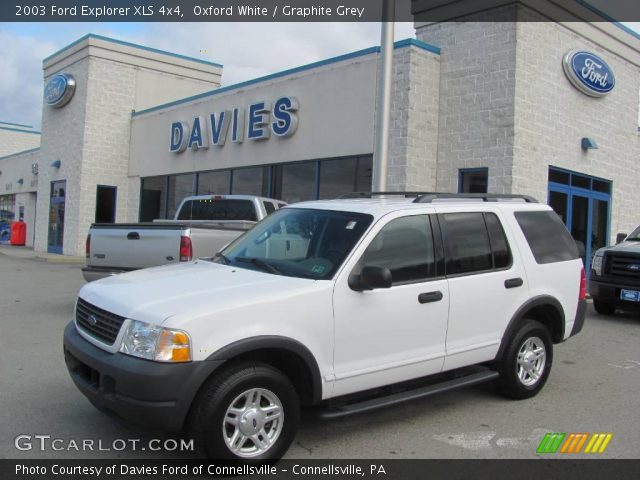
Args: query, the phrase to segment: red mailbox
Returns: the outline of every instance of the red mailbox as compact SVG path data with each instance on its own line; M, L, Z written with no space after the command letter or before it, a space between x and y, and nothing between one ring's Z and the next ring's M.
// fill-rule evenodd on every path
M16 221L12 223L11 228L10 244L16 246L24 246L26 243L26 223L22 221Z

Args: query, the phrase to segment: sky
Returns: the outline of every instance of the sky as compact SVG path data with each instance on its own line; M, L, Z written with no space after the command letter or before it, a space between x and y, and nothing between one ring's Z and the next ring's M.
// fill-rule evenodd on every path
M308 63L380 44L380 23L337 23L93 23L0 23L0 44L4 46L0 58L0 121L31 125L39 129L41 120L43 83L41 60L88 33L93 33L168 51L224 64L222 86L230 85ZM412 23L395 23L395 40L415 37ZM640 33L640 22L625 24Z

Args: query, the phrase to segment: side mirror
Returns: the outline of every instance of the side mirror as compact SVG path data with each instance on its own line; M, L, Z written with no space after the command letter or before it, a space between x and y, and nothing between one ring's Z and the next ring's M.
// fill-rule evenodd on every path
M616 244L622 243L628 235L625 233L618 233L616 237Z
M392 284L392 276L390 271L387 267L369 266L364 266L359 275L355 274L350 276L348 281L349 287L353 290L358 291L371 290L385 288L390 288Z

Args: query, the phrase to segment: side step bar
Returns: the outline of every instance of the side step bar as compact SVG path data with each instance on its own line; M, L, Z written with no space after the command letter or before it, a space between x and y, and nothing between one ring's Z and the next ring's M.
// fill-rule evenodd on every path
M487 370L470 374L442 382L377 398L370 399L337 407L329 408L318 413L318 416L323 419L334 419L343 417L354 414L363 413L417 399L456 389L475 385L493 380L499 378L499 373L491 370Z

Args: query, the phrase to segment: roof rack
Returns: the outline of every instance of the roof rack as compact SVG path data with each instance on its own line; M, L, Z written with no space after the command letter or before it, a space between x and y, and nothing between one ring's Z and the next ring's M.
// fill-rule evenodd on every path
M406 198L414 197L418 197L428 195L437 195L437 192L410 192L391 191L387 192L353 192L342 195L337 199L348 199L367 198L371 198L375 196L402 196Z
M444 199L473 199L485 202L497 202L503 200L521 200L527 203L539 203L536 199L527 195L511 194L475 193L458 193L436 192L404 192L395 191L391 192L352 192L338 197L338 199L347 199L370 198L377 196L396 196L408 198L416 197L412 203L431 203L435 200Z
M435 200L444 199L473 199L485 202L498 202L502 200L521 200L527 203L539 203L536 199L528 195L512 194L501 194L479 193L429 193L418 196L412 203L431 203Z

